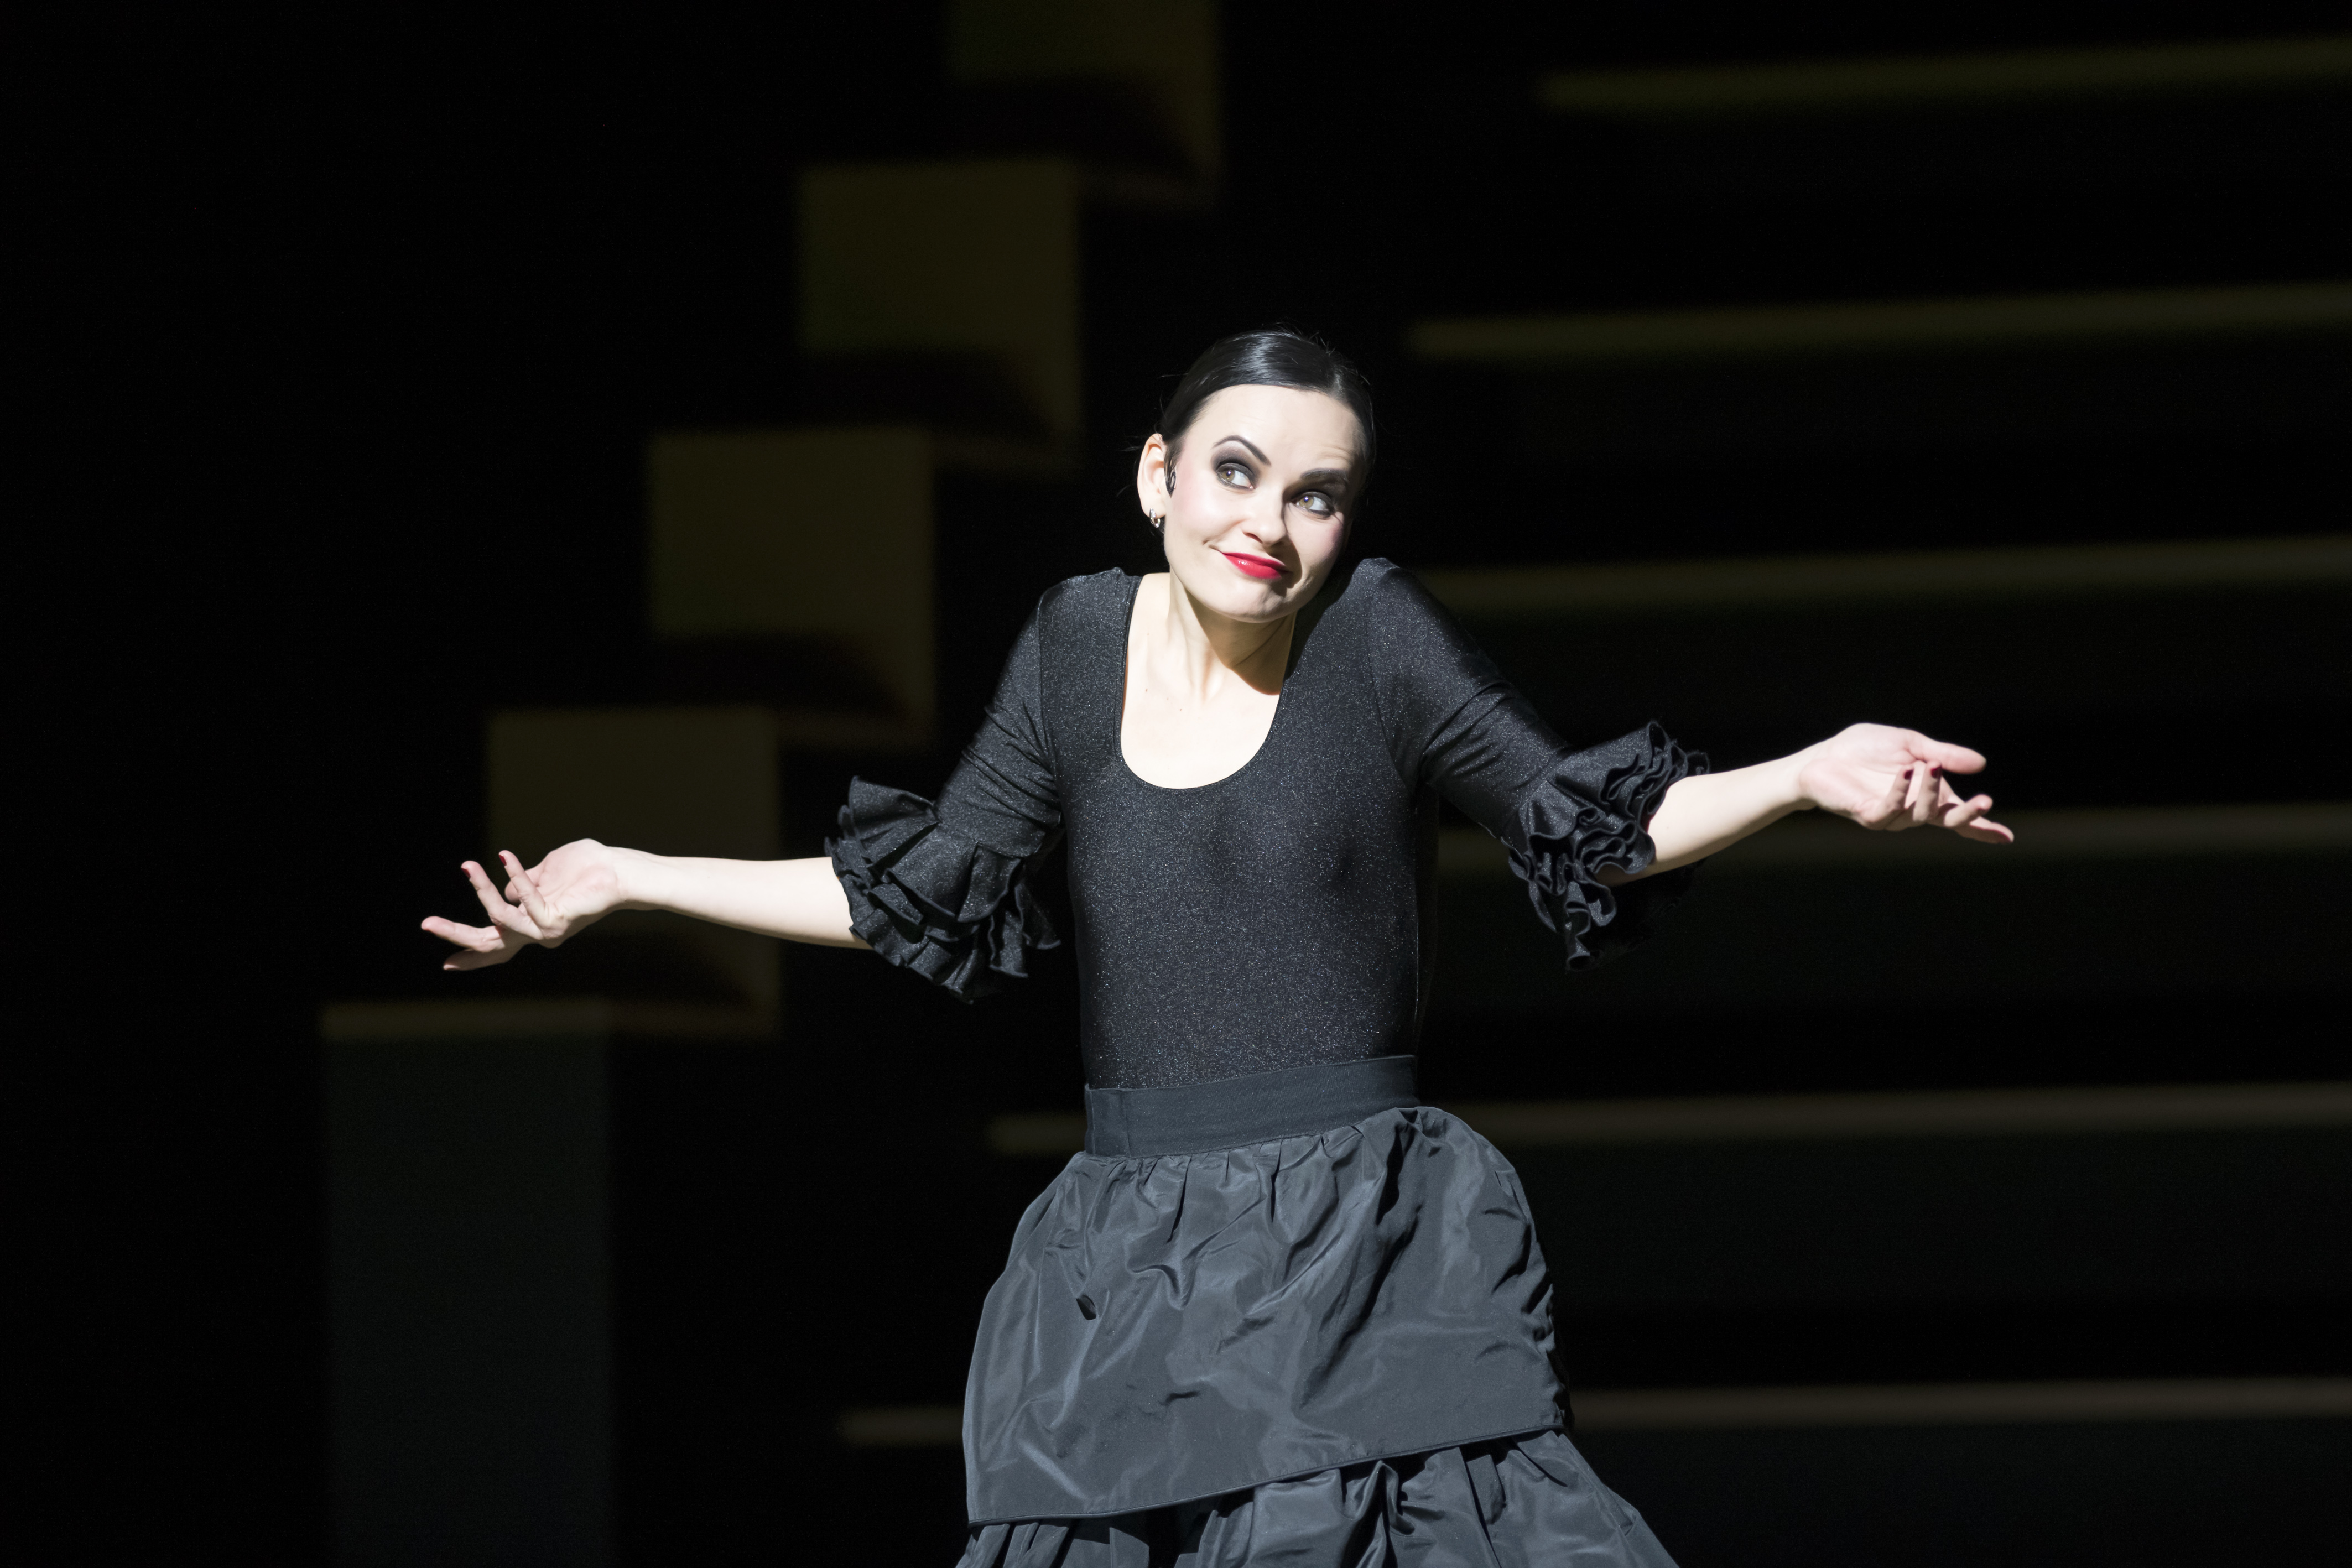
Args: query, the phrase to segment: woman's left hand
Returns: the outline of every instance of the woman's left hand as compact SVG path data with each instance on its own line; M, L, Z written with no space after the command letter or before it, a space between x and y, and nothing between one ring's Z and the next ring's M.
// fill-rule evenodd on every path
M1993 801L1988 794L1964 798L1948 783L1946 774L1973 774L1985 768L1985 757L1966 747L1941 742L1906 728L1858 724L1798 755L1797 788L1804 803L1850 819L1871 830L1895 831L1919 826L1940 826L1982 842L2013 842L2011 831L1986 818Z

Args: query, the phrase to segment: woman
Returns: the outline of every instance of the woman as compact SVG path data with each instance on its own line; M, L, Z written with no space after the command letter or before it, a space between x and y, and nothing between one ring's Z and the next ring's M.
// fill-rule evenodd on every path
M964 1565L1671 1562L1638 1515L1596 1480L1566 1437L1547 1272L1515 1174L1489 1144L1413 1093L1412 1052L1427 982L1436 798L1441 793L1498 837L1574 967L1633 928L1691 864L1795 810L1826 809L1878 830L1935 824L1990 842L2011 836L1945 781L1984 759L1908 731L1862 725L1792 756L1717 775L1655 727L1571 754L1411 576L1377 559L1339 566L1373 461L1375 427L1366 384L1345 359L1300 335L1269 330L1221 340L1191 367L1138 462L1138 499L1165 544L1165 573L1076 578L1048 590L1017 641L984 723L937 803L855 780L827 858L767 863L665 858L581 841L528 869L506 853L504 894L475 862L464 867L492 925L425 924L462 948L448 968L494 965L621 908L662 908L794 940L868 947L965 997L983 992L1056 938L1024 883L1025 866L1066 834L1081 984L1087 1146L1028 1210L985 1308L963 1409L971 1538Z

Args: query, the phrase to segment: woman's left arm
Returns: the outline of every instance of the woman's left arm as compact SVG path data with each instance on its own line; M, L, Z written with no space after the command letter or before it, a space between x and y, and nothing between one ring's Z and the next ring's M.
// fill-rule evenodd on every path
M1981 754L1905 729L1875 725L1857 725L1789 757L1731 771L1683 778L1670 787L1646 828L1658 852L1643 876L1670 871L1714 854L1795 810L1820 809L1848 818L1867 829L1894 831L1919 826L1943 827L1983 842L2006 843L2014 837L2009 829L1986 819L1993 802L1988 795L1962 798L1945 775L1973 774L1986 766ZM1600 881L1613 885L1639 879L1612 867L1600 873Z

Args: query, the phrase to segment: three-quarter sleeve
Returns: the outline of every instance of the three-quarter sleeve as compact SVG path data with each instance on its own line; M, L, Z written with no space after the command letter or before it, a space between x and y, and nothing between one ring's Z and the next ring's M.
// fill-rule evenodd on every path
M1571 751L1428 591L1407 574L1391 569L1378 598L1377 636L1386 644L1376 663L1376 687L1392 753L1408 779L1433 786L1503 842L1538 918L1565 940L1568 967L1580 968L1637 944L1688 890L1696 866L1609 887L1599 880L1605 867L1638 874L1653 864L1657 852L1645 829L1672 783L1708 769L1705 755L1687 752L1654 724L1590 750Z
M1034 614L1017 640L984 719L936 802L854 778L838 820L839 834L824 846L849 901L852 930L887 962L912 970L966 1000L995 989L1001 977L1024 977L1030 951L1056 947L1059 940L1027 880L1029 863L1051 845L1061 826L1061 810L1041 706L1042 666L1038 617Z

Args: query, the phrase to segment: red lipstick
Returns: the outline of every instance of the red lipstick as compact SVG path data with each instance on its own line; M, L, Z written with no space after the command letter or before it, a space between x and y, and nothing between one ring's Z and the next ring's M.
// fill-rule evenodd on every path
M1245 575L1260 580L1273 580L1286 574L1286 570L1278 560L1263 556L1224 551L1219 551L1230 563Z

